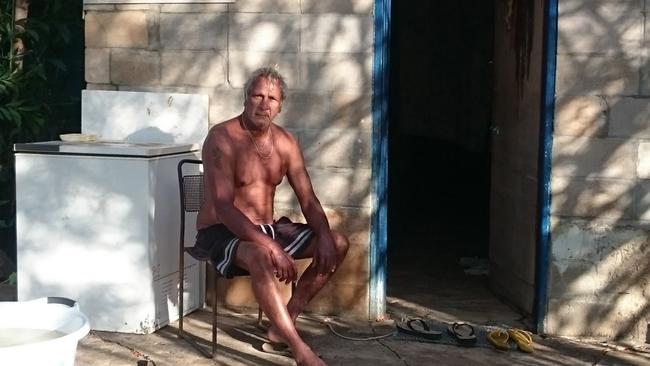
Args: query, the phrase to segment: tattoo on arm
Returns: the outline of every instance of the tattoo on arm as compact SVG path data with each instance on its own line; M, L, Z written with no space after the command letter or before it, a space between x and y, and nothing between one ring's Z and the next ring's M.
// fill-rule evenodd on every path
M222 167L222 152L216 147L214 147L211 151L212 155L213 163L214 161L214 166L219 169L223 168Z

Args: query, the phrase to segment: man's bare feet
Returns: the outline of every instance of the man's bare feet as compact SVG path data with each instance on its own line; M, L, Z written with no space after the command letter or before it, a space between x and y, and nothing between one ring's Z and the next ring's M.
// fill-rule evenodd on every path
M327 366L327 365L321 358L316 355L313 351L309 350L309 354L299 357L296 355L295 359L298 366Z
M272 325L268 327L267 333L267 337L271 342L280 343L285 343L286 345L286 340L284 340L275 328L276 327Z
M300 341L298 344L293 346L289 345L292 351L295 360L298 366L328 366L305 342ZM268 339L272 342L279 343L287 343L279 334L276 330L274 326L270 326L268 330L267 335Z

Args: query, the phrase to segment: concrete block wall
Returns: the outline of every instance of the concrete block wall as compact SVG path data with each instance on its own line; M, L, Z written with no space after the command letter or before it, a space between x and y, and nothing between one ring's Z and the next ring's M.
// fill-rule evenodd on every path
M238 0L232 4L183 4L85 5L85 75L88 89L155 91L207 94L210 98L209 124L214 124L240 113L243 105L242 88L248 73L261 66L277 65L289 84L288 97L276 122L292 131L301 143L316 192L324 205L333 227L350 236L351 246L348 258L330 283L311 305L311 310L363 318L368 316L368 254L370 218L371 105L371 70L373 31L373 0L337 0L329 1L307 0ZM219 288L227 305L256 307L246 278L229 281ZM300 218L299 208L288 186L284 184L279 188L276 201L276 216L285 215Z
M648 17L649 3L642 0L560 0L556 85L556 102L552 173L552 228L548 314L545 332L573 336L587 336L645 342L649 339L648 328L650 321L650 266L647 259L650 248L650 100Z

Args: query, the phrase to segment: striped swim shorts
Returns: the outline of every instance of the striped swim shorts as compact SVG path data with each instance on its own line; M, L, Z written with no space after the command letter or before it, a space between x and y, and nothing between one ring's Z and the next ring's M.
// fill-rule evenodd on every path
M209 260L214 268L224 277L229 278L242 275L248 275L247 271L235 265L234 260L240 239L223 224L216 224L205 228L198 230L194 247L188 248L188 253L198 260ZM263 224L257 225L263 233L272 238L281 245L288 254L294 257L300 254L306 247L314 233L307 224L292 222L288 217L283 217L271 224Z

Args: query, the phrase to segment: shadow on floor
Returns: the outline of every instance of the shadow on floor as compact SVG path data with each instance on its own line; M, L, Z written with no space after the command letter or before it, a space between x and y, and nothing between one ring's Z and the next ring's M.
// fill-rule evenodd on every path
M435 365L523 365L573 366L578 365L650 365L650 352L646 350L632 350L611 344L573 340L556 337L535 337L535 353L529 354L517 351L499 352L490 348L438 344L402 339L394 335L395 328L392 321L373 322L332 317L330 323L338 336L325 323L326 317L316 314L308 314L298 319L297 326L305 341L315 349L330 366ZM218 319L218 347L215 359L205 358L184 340L177 338L177 322L148 335L92 331L78 343L75 365L80 366L130 366L139 365L172 366L183 365L202 366L217 365L240 366L263 365L296 365L292 359L262 352L259 348L260 340L264 335L254 324L257 315L254 310L237 312L220 308ZM444 320L462 319L475 322L501 320L516 320L517 314L482 292L480 281L458 282L459 286L466 286L463 291L455 291L453 282L421 278L413 282L406 273L400 285L393 289L388 310L392 313L416 314ZM205 340L204 344L208 345L211 334L211 309L201 309L187 316L184 328ZM379 335L388 335L384 338L363 341L347 339L343 337L370 338ZM15 288L5 288L4 296L15 296ZM398 291L404 291L402 298Z

